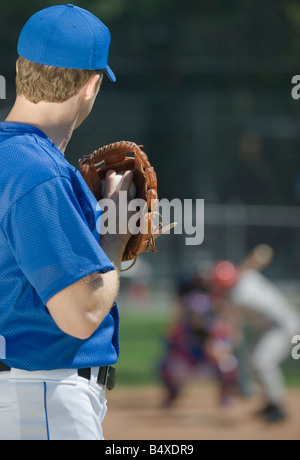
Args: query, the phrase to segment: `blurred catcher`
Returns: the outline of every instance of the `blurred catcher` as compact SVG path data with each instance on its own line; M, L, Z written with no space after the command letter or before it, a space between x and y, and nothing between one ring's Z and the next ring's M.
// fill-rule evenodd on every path
M210 287L215 301L229 313L229 317L241 315L246 323L253 326L261 335L252 353L251 366L258 378L263 389L265 402L263 408L259 413L267 422L275 422L284 420L286 416L283 406L284 390L284 382L280 365L290 354L292 337L300 331L300 316L296 308L288 301L280 290L275 285L258 271L270 263L273 256L272 249L265 245L258 245L239 267L235 266L232 262L224 260L216 263L211 271Z
M172 324L167 334L165 356L160 365L159 370L160 378L166 390L164 406L169 407L179 397L183 386L191 380L202 378L213 378L217 381L219 388L219 401L221 406L226 406L232 402L238 388L238 362L233 353L232 330L229 324L216 314L215 307L212 297L207 289L205 273L206 264L197 264L188 275L180 279L178 289L178 300L179 312Z

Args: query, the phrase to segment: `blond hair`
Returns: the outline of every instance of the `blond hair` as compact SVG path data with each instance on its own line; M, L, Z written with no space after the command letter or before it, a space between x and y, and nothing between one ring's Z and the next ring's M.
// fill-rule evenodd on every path
M101 77L98 84L101 84L103 76L103 70L93 70L71 69L47 66L31 62L22 57L18 57L18 70L16 78L16 89L18 97L22 95L31 102L36 104L40 101L61 103L66 101L77 94L92 75L99 74Z

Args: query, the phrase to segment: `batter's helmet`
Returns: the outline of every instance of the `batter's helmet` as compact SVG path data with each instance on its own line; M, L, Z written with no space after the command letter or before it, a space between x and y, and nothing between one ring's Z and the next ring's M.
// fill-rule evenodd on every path
M216 263L212 269L211 278L211 286L214 291L223 291L231 288L235 286L239 278L239 271L237 267L233 263L229 261L224 260Z

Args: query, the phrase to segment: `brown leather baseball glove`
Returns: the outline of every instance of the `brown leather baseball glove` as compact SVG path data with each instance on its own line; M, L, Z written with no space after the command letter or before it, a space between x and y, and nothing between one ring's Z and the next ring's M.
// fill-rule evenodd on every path
M98 201L102 199L102 182L105 180L106 174L109 170L115 170L118 174L130 170L134 171L133 181L136 187L136 197L144 200L147 204L147 212L145 216L147 230L132 236L126 246L123 256L123 261L136 261L139 254L151 251L156 253L155 242L156 237L162 233L161 229L161 225L154 227L154 218L158 204L157 183L157 177L153 167L152 167L146 154L141 150L142 146L139 146L134 143L125 141L121 141L103 147L95 151L91 154L83 157L83 160L79 160L80 170L83 177L94 195Z

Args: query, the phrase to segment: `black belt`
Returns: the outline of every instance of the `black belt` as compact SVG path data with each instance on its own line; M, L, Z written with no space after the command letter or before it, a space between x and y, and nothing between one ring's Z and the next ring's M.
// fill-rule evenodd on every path
M97 383L104 386L109 390L113 390L115 386L116 380L116 369L110 366L103 366L105 367L100 367L99 370L97 379ZM78 375L88 380L92 379L91 378L91 368L84 368L78 370ZM3 363L0 361L0 372L8 372L12 369Z
M2 362L0 360L0 372L7 372L11 370L11 368L7 366Z
M116 369L111 366L103 366L105 367L100 367L99 370L97 379L97 383L101 385L103 385L109 390L113 390L115 386L116 380ZM78 370L78 375L88 380L92 379L91 378L91 368L84 368Z

